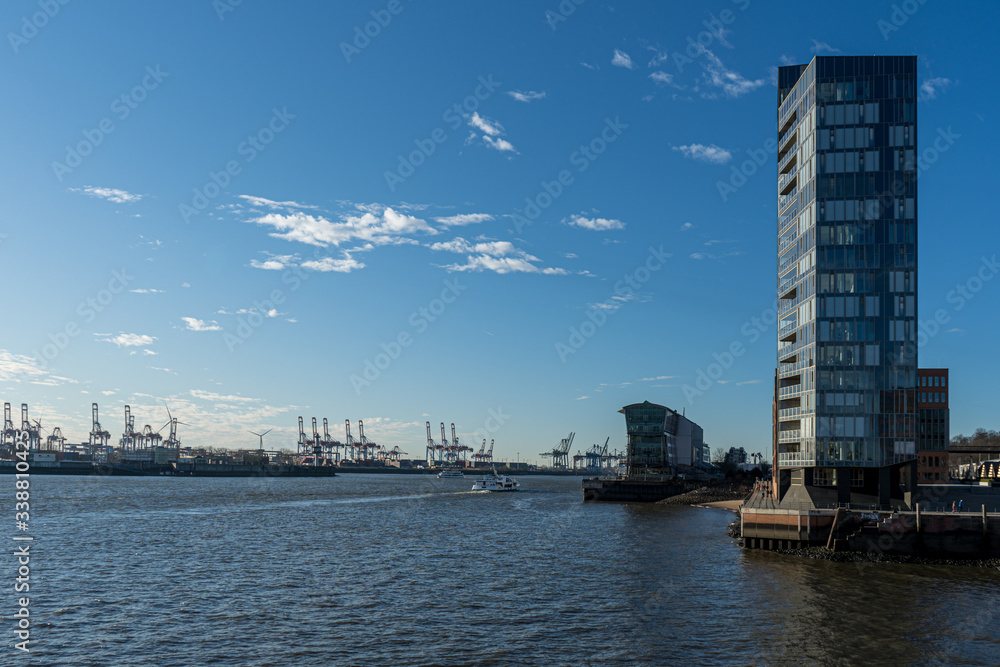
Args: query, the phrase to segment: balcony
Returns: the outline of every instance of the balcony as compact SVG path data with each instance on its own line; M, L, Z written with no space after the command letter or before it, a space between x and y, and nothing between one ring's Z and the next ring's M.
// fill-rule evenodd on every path
M795 420L800 419L803 414L806 414L804 409L800 407L781 409L778 413L778 419L782 421L785 420Z
M780 174L778 180L778 191L780 195L785 195L792 191L795 187L797 182L797 169L793 169L789 172L784 174Z
M779 431L778 434L778 439L779 443L798 442L801 438L801 429L791 429L793 430Z
M790 397L802 393L803 390L800 384L790 385L786 387L779 388L779 398Z
M796 155L797 157L797 151L789 151L778 161L778 172L782 173L786 172L789 166L796 166L797 164Z
M791 130L779 136L779 150L778 152L779 156L784 157L784 154L790 150L794 146L797 134L797 123Z
M787 379L801 374L801 371L812 366L807 359L802 359L795 362L786 364L780 364L778 368L778 373L779 379Z
M786 268L798 260L798 254L794 252L789 252L785 257L779 258L779 262L778 271L779 274L783 273Z
M793 195L793 196L784 198L794 202L792 206L780 214L778 227L779 231L779 236L794 222L799 210L797 202L797 197ZM781 202L781 198L779 196L779 204ZM779 205L779 212L781 209Z

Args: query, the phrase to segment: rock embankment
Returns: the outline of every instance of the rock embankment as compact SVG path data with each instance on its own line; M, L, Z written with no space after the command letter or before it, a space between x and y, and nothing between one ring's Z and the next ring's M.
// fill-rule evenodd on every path
M745 499L750 492L750 486L730 484L719 486L705 486L686 493L661 500L656 504L677 505L695 505L716 502L739 500Z

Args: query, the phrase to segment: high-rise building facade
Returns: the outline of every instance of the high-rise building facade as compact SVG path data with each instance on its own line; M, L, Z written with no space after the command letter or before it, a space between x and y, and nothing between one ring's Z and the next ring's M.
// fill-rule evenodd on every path
M883 504L900 495L898 468L905 467L915 483L917 420L917 228L916 56L817 56L808 64L778 68L778 247L777 278L779 313L776 396L777 469L785 471L780 494L795 486L830 490L838 501L857 495L873 496Z

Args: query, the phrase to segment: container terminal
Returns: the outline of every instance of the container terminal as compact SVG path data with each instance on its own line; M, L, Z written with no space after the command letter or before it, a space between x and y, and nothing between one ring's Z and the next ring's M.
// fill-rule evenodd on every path
M86 442L72 443L64 436L61 427L44 428L40 420L30 418L28 404L21 404L20 426L15 426L11 403L5 403L3 428L0 432L0 473L14 473L19 459L28 462L32 474L105 475L121 476L162 475L236 477L247 476L292 477L331 477L341 473L435 474L443 468L495 468L502 473L576 475L592 472L617 460L618 453L608 454L606 441L603 451L595 445L587 454L577 454L571 469L568 452L574 433L545 455L552 457L552 467L539 468L526 463L497 461L493 457L494 441L484 439L478 451L460 441L452 422L449 439L444 422L440 424L441 440L434 440L430 423L426 422L427 442L424 458L413 459L398 446L382 445L366 436L363 420L357 420L355 430L350 420L345 420L343 441L331 436L329 419L312 417L309 431L303 417L298 416L298 438L293 449L264 449L264 438L272 429L247 432L257 437L257 447L232 451L214 448L183 446L178 433L179 426L188 426L172 414L165 404L167 421L157 429L149 423L137 428L132 406L125 404L120 438L113 444L111 432L102 425L97 402L91 405L91 428ZM18 441L26 442L26 449L15 446Z

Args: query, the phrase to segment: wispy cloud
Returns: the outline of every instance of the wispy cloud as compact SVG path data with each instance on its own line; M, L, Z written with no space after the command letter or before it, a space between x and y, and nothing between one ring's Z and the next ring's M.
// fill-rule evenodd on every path
M217 322L213 321L211 323L192 317L180 317L185 322L187 330L199 332L210 331L218 331L222 328Z
M576 398L575 400L585 400L590 398L591 397L587 395L583 395Z
M673 150L681 152L684 156L699 161L715 164L724 164L729 161L732 157L731 153L727 150L713 144L708 145L698 144L688 144L690 145L674 146Z
M469 125L478 129L486 135L493 136L501 134L503 130L502 126L498 123L487 119L479 115L478 112L474 112L468 121Z
M393 244L400 236L418 233L434 235L438 232L424 220L413 216L401 214L386 206L380 213L367 212L362 215L347 215L335 222L324 217L298 212L287 214L271 213L249 220L256 224L275 229L269 235L275 238L321 247L334 246L357 240L368 241L376 245Z
M630 56L630 55L618 49L615 49L611 61L612 65L629 69L634 69L634 64Z
M164 293L164 290L161 290L149 288L139 288L135 289L129 290L130 292L139 294L156 293Z
M619 220L615 219L597 218L589 218L581 214L576 214L563 221L568 225L595 231L620 230L625 228L625 224Z
M841 50L828 44L828 43L818 41L814 38L812 41L812 45L810 48L810 52L817 54L837 54L841 53Z
M474 272L491 271L499 274L516 273L535 273L549 275L564 275L570 272L560 268L545 268L538 266L540 259L517 248L510 241L487 241L472 243L459 236L451 241L436 243L430 246L431 250L458 253L467 255L465 264L454 263L441 267L452 272Z
M742 251L733 251L721 254L703 253L691 253L690 258L697 260L721 260L725 258L742 255Z
M691 229L695 226L693 224L689 222L684 222L679 229L679 231L686 231Z
M676 378L676 376L657 376L653 377L640 378L638 381L642 382L655 381L659 381Z
M498 122L479 115L478 112L474 112L472 116L468 118L468 125L482 132L482 138L484 143L488 146L496 150L503 152L517 152L513 145L507 140L501 136L504 132L503 126ZM469 136L469 141L474 140L478 136L474 131Z
M654 71L649 76L650 79L659 84L671 85L677 87L674 83L674 75L661 71Z
M331 272L348 273L365 268L365 264L356 260L348 255L338 259L328 257L316 260L311 260L301 263L302 268L323 272Z
M707 86L720 89L726 97L735 98L752 91L766 84L768 80L762 79L748 80L737 71L728 69L716 55L709 49L702 47L701 52L705 56L704 71L702 82ZM712 94L702 94L706 97L711 97Z
M494 216L489 214L477 213L475 214L460 214L451 216L434 218L435 221L447 227L456 226L463 226L471 224L476 224L493 220Z
M920 86L919 97L921 101L936 99L939 93L947 89L952 83L951 79L940 77L935 77L924 81Z
M250 265L254 268L265 270L283 270L296 264L298 260L297 255L270 255L269 258L263 261L255 259L251 260Z
M520 102L528 103L535 100L545 99L546 95L545 91L508 91L508 95Z
M140 201L144 195L130 193L123 190L112 188L105 188L89 186L81 188L70 188L71 191L76 192L103 199L116 203L134 203Z
M149 335L120 332L118 335L106 334L94 334L98 341L112 343L119 347L138 347L147 346L153 344L157 338Z
M238 195L239 198L245 200L249 205L257 207L264 207L273 209L286 208L311 209L316 209L319 207L312 205L303 204L293 201L277 201L250 195Z

